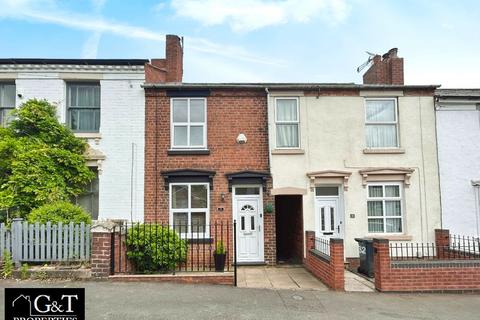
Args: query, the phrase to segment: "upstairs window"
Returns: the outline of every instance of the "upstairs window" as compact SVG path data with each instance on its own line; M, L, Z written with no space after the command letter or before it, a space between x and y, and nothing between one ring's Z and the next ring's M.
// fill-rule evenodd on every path
M397 104L397 99L388 98L386 99L368 99L365 101L366 109L366 120L365 124L366 130L366 144L367 148L399 148L398 137L398 127Z
M67 85L67 103L69 123L71 129L75 132L99 132L100 122L100 85L97 83L73 83Z
M13 119L10 115L11 111L15 109L15 103L16 89L14 84L0 84L0 126L5 126Z
M204 149L207 147L206 112L206 98L172 98L171 103L171 144L172 148L185 149Z
M276 148L299 148L299 121L298 98L275 98L275 114L276 136Z

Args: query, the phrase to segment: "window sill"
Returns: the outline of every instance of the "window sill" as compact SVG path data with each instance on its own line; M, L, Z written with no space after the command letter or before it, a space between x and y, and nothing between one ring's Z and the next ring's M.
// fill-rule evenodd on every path
M188 243L189 244L209 244L213 243L213 238L188 238L186 239ZM183 240L185 240L184 238Z
M403 154L405 153L405 149L401 148L367 148L363 149L363 151L364 154Z
M391 241L410 241L414 238L412 236L408 235L399 235L401 234L394 235L376 234L369 234L368 233L367 238L371 238L384 239Z
M100 139L102 138L101 133L95 132L90 133L86 132L85 133L79 132L74 132L75 137L79 138L90 139Z
M271 152L272 155L296 155L305 154L305 151L302 149L273 149Z
M180 149L178 150L174 149L169 149L167 152L168 155L208 155L210 154L210 150L208 149L194 149L190 150L186 149Z

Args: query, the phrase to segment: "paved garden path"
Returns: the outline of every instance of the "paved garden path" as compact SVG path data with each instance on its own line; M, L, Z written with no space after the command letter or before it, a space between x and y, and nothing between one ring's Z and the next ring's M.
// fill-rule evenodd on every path
M282 319L375 320L379 319L394 320L404 319L425 320L479 319L480 311L480 295L466 294L392 294L370 293L338 293L330 291L306 290L302 291L290 290L235 288L228 286L174 284L170 283L127 283L103 281L95 282L62 282L48 283L33 281L17 282L0 280L0 319L3 319L4 287L50 287L54 286L65 287L86 287L86 319L92 320L101 319L129 320L152 319Z

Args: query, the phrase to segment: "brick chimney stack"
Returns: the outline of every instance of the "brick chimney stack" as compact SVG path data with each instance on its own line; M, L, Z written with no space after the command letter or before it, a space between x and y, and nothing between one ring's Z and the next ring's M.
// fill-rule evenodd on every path
M398 57L398 48L393 48L383 55L384 56L376 55L373 59L373 63L363 76L363 84L375 84L404 85L404 63L403 58Z
M177 82L182 82L183 74L183 39L175 35L166 35L165 55L165 59L151 59L150 63L145 63L145 82L148 83Z

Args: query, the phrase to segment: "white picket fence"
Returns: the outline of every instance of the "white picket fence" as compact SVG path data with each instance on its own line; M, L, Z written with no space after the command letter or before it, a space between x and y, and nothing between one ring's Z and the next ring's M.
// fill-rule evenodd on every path
M74 261L86 261L90 260L91 247L90 226L83 223L77 224L72 223L68 224L53 224L49 222L42 224L37 223L31 224L21 219L14 219L9 229L4 223L0 224L0 256L3 257L5 251L10 252L14 261L17 265L21 262L51 262Z

